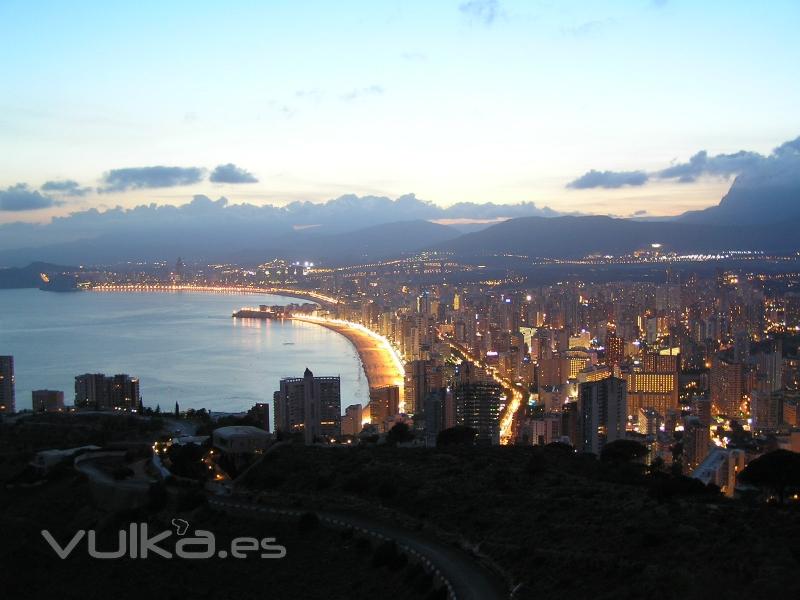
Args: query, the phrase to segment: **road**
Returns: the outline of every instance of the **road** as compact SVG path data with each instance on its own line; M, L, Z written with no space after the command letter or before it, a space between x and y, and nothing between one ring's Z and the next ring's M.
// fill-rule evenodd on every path
M326 526L337 528L352 528L372 536L377 539L394 540L400 549L417 558L442 580L447 587L451 599L464 600L487 600L509 598L509 592L501 577L487 570L463 551L440 543L415 532L411 532L364 516L336 512L312 510ZM213 507L236 514L273 514L281 516L299 516L308 511L273 507L252 503L236 497L214 497L209 499L209 504Z

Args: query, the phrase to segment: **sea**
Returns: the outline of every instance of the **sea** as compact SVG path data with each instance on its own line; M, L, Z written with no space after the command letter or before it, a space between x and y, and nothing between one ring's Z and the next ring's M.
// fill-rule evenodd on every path
M270 403L282 377L301 377L307 366L316 376L341 376L342 409L353 403L367 404L370 390L358 353L346 337L318 325L293 321L233 319L230 313L244 306L283 305L304 300L279 296L234 293L192 292L103 292L85 291L61 293L31 289L0 290L0 355L13 355L15 366L17 411L31 408L31 390L46 389L65 391L65 404L73 404L75 376L83 373L128 374L139 378L143 405L171 412L177 402L181 410L205 408L216 412L243 412L258 402Z

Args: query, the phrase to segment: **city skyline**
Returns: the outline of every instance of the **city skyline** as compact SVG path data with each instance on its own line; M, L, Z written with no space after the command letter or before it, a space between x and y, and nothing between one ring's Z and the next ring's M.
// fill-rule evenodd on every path
M349 5L345 7L238 4L220 9L212 3L193 3L190 10L151 4L117 8L110 16L90 2L77 11L48 4L6 2L0 9L3 52L0 68L12 93L3 96L0 149L5 168L0 180L0 222L41 222L82 210L157 204L185 204L196 194L227 198L230 203L281 206L298 199L320 202L346 194L398 197L409 192L445 207L459 202L532 203L558 212L636 216L671 215L716 204L756 154L763 157L800 134L800 90L791 67L800 57L794 33L800 23L800 9L791 2L775 2L765 11L747 3L658 1L557 4L474 0L437 4Z

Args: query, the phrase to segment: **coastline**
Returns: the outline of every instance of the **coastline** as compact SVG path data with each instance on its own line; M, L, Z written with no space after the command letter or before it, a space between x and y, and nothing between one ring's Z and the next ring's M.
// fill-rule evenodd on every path
M388 347L388 343L381 337L359 326L345 322L304 316L292 316L291 320L320 325L338 333L350 341L358 353L369 384L370 389L383 386L396 385L400 388L401 405L403 396L404 373L394 352Z
M403 405L404 370L394 351L383 338L365 328L350 323L308 316L293 315L289 320L295 320L322 326L343 336L350 342L357 352L370 389L386 386L394 385L399 386L400 404ZM284 297L305 300L329 306L336 303L336 299L311 292L281 288L221 287L186 285L105 285L89 288L88 291L105 292L193 292L243 294L262 294L279 295Z
M281 296L320 304L324 306L335 305L339 300L330 296L311 291L282 288L264 288L241 286L216 286L181 284L126 284L122 285L102 284L86 288L85 291L96 292L192 292L230 294L261 294Z

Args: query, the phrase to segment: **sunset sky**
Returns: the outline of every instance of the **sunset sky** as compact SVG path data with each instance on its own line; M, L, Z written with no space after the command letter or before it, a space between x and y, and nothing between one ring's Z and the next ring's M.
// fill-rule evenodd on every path
M529 201L558 210L623 215L666 215L717 203L730 184L735 168L682 179L656 174L705 150L710 157L744 150L768 155L773 148L800 135L800 4L795 0L745 1L633 0L614 2L480 0L369 2L202 2L72 2L0 1L0 192L9 194L0 221L40 221L79 210L150 203L185 203L196 193L238 202L282 204L294 200L322 201L348 193L398 196L407 192L446 206L459 201L510 203ZM573 183L590 170L624 172L622 179L598 172L601 183Z

